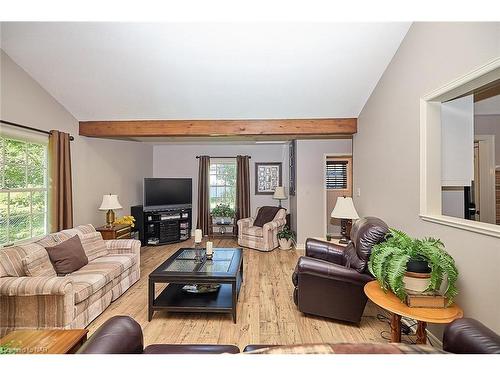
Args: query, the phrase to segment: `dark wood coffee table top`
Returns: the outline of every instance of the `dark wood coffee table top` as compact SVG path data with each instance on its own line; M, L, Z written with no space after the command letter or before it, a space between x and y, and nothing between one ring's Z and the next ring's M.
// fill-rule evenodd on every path
M167 277L170 279L173 277L183 279L189 275L189 279L198 278L202 279L211 278L218 279L231 278L235 278L239 270L242 256L242 249L238 248L213 248L213 260L206 259L205 253L204 249L197 250L190 248L181 248L153 271L149 276L151 278L158 278ZM201 261L195 261L195 253L203 254Z
M7 345L14 349L18 349L17 354L61 354L74 353L86 341L88 330L84 329L58 330L19 330L13 331L0 339L0 345Z

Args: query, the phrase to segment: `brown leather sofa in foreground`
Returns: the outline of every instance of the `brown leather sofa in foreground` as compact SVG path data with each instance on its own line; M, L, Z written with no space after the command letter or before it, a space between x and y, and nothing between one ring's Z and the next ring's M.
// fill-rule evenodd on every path
M367 269L367 265L373 246L383 241L388 231L388 226L381 219L373 217L365 217L356 221L351 230L351 243L345 248L331 243L313 239L306 239L306 257L300 257L292 277L292 281L295 286L294 295L294 301L300 311L306 313L355 323L359 323L367 301L364 291L365 284L374 279Z
M238 347L231 345L196 345L186 344L182 345L162 344L150 345L144 349L142 329L139 324L129 316L115 316L103 324L87 341L79 350L78 354L220 354L224 353L235 354L240 352ZM348 354L375 354L379 353L390 354L442 353L429 346L417 345L366 343L358 344L340 343L338 344L316 344L281 346L277 345L247 345L243 351L248 353L275 354L311 354L318 353L327 354L331 353ZM446 327L443 340L443 348L446 352L461 354L500 354L500 336L495 333L476 320L463 318L455 321Z

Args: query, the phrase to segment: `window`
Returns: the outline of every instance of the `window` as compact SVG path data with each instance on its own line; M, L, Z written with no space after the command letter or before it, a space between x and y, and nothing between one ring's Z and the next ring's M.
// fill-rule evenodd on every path
M493 156L491 139L497 126L489 128L482 134L478 133L482 125L476 121L477 109L488 101L495 102L500 80L500 59L494 59L486 64L422 97L420 103L420 215L423 220L469 231L500 238L500 228L495 222L494 178L493 174L495 162ZM455 159L462 160L467 156L466 167L454 165ZM480 160L489 163L489 167L480 167ZM460 145L465 144L465 136L469 145L465 148Z
M340 190L344 190L348 188L348 160L326 160L326 189Z
M221 203L227 204L234 209L236 200L236 160L233 158L224 159L220 158L218 159L211 159L210 164L210 210L211 210Z
M47 185L47 143L43 142L11 138L3 133L0 137L0 246L47 234L47 196L48 192Z

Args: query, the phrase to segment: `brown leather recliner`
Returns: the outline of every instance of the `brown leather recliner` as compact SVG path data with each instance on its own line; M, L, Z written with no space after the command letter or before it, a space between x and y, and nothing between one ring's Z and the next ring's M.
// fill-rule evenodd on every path
M373 246L383 241L388 231L388 225L380 219L373 217L366 217L358 220L353 226L351 232L351 241L346 248L331 243L313 239L306 239L306 256L299 258L292 280L295 286L294 295L294 301L301 312L356 323L360 322L367 300L364 290L364 285L374 279L367 269L368 260Z

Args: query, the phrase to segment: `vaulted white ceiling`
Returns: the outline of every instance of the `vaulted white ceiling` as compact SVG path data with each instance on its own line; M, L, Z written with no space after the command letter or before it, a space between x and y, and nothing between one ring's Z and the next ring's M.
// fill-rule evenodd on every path
M164 119L217 119L357 117L409 28L410 23L269 23L265 24L247 23L229 24L197 23L1 23L1 48L79 120Z

